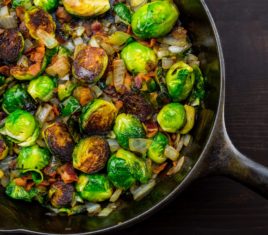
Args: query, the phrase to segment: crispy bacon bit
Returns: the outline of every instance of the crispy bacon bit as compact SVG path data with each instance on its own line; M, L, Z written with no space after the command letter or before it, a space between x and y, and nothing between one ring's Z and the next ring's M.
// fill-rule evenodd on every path
M25 38L30 38L29 30L27 28L24 22L21 22L20 26L19 24L19 30L22 34L24 37ZM26 54L28 51L25 51Z
M63 182L67 184L67 183L71 183L77 181L78 179L77 175L71 163L67 163L63 165L57 169L57 173L62 177L60 178L64 181Z
M70 22L72 19L71 15L66 11L64 7L58 7L57 12L56 10L56 15L59 20L60 21L66 23L66 22Z
M165 169L166 165L167 167L167 162L164 163L160 165L155 165L155 167L153 167L153 172L154 174L158 174Z
M9 76L10 74L10 67L6 65L2 66L0 66L0 74L5 76Z
M52 110L56 116L59 116L60 114L58 107L54 104L52 107Z
M35 184L35 182L31 182L27 183L25 188L27 191L31 190L31 189Z
M41 186L46 187L50 185L50 184L47 180L43 180L38 186Z
M3 0L3 4L6 6L10 4L11 2L11 0Z
M14 183L18 186L20 186L25 187L27 184L27 178L23 177L19 178L16 178L14 179Z
M17 8L15 9L17 17L19 18L22 23L24 20L25 11L26 11L24 7L22 6L17 6L19 7L15 7Z
M158 131L158 127L157 123L153 122L146 122L145 124L144 122L146 129L147 137L150 138L156 135Z
M91 24L87 21L86 20L83 24L83 26L85 29L85 33L89 38L92 34Z
M91 29L94 35L95 34L98 32L102 31L102 24L98 21L94 21L91 25Z
M50 166L50 165L46 167L45 167L43 171L45 175L49 175L47 176L54 178L56 176L57 172L55 167L54 166Z
M94 98L91 91L88 87L78 86L80 87L78 87L74 90L73 95L79 102L82 106L84 106L90 102Z

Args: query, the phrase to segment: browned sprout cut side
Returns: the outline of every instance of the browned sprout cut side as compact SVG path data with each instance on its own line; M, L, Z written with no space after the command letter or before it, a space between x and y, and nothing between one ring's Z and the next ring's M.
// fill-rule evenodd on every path
M66 162L70 162L72 157L72 153L74 146L74 141L67 128L66 125L60 122L55 122L47 127L43 132L43 137L46 143L52 154L53 154L58 157L61 161Z
M74 59L73 66L73 75L80 81L84 83L88 83L89 84L97 82L103 75L105 71L108 64L108 57L106 53L103 49L89 46L85 46L87 47L82 48L77 54Z
M109 156L109 146L107 141L103 138L99 136L92 136L85 139L80 140L80 141L75 148L73 152L73 167L85 173L93 173L98 171L104 168Z

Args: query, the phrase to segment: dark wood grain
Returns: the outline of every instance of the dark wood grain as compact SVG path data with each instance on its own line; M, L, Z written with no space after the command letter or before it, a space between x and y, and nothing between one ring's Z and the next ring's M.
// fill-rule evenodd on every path
M226 62L227 81L226 104L226 121L229 134L234 143L241 152L253 159L268 166L268 39L268 0L206 0L220 33ZM181 195L169 205L147 220L119 233L131 235L138 234L188 234L203 234L207 235L236 234L268 234L268 201L237 183L223 177L214 177L200 180L196 182Z

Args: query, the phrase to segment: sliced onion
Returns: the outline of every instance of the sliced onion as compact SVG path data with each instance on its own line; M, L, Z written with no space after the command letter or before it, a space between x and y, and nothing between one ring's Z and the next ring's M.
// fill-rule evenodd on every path
M86 206L87 212L91 215L96 215L101 212L101 205L97 203L87 203Z
M184 146L189 146L192 140L192 136L188 134L187 134L183 136L183 142Z
M152 140L148 139L140 138L130 138L129 141L129 148L131 151L141 153L142 155L146 155L147 152L149 148L152 143Z
M52 106L46 103L44 106L39 106L35 115L37 120L38 120L40 124L41 124L45 123L49 115L53 108Z
M17 19L15 17L11 16L7 15L9 16L0 16L0 26L6 29L18 28L17 27Z
M110 202L116 202L119 198L123 191L122 189L116 189L110 198Z
M132 190L133 197L135 201L139 201L140 200L149 194L156 184L156 183L155 179L151 179L147 184L144 184L137 188L133 191Z
M175 161L178 159L179 155L179 153L176 149L169 145L167 145L164 152L165 157L169 158L170 160Z
M0 8L0 17L7 16L9 15L9 10L7 6L4 6Z
M82 36L85 31L85 27L81 26L79 26L77 27L75 33L76 31L76 36L78 37Z
M110 149L110 150L112 153L118 151L116 150L120 149L120 147L117 141L115 140L117 139L107 139Z
M160 40L160 42L171 46L186 47L188 43L187 42L185 39L181 40L179 40L171 36L168 36L158 39L159 42Z
M17 64L18 66L27 68L29 66L29 62L27 57L24 55L23 54L19 60L18 60Z
M32 41L27 38L28 39L25 39L24 43L25 51L26 51L31 48L32 48L33 44Z
M59 77L63 77L67 74L69 73L71 66L69 62L69 60L67 56L58 56L56 60L53 64L48 66L46 70L46 73L52 76L54 76L58 75Z
M105 217L107 216L115 210L118 206L116 203L110 203L103 209L102 209L98 215L100 217Z
M168 69L172 66L174 62L172 58L163 57L162 60L162 65L163 69Z
M49 33L44 30L40 29L39 28L36 32L36 34L39 39L39 40L43 42L47 48L51 49L57 46L58 46L58 42L55 37L55 36Z
M100 47L98 42L95 37L91 37L90 42L89 40L89 45L92 47Z
M74 39L73 42L75 46L76 46L80 45L84 43L83 39L80 37L78 37Z
M100 97L102 95L103 91L96 85L95 85L91 87L91 89L94 93L96 98Z
M188 54L185 59L186 59L186 63L190 65L191 66L197 65L198 67L200 65L200 61L199 61L198 57L192 54Z
M122 87L124 83L124 79L126 74L126 68L123 60L119 59L117 59L113 61L113 78L114 86L116 90L117 91L121 91Z
M70 74L66 74L65 76L60 78L60 80L65 81L69 81L70 79Z
M157 51L157 57L160 59L164 57L166 57L170 55L170 50L169 52L168 48L159 48Z
M65 43L64 46L66 48L70 51L73 52L75 48L75 47L72 41L69 41Z
M175 149L179 152L180 152L184 145L184 141L182 137L181 137L179 133L177 136L177 139L175 141Z
M184 156L180 158L177 162L175 166L171 168L170 169L167 173L167 175L170 175L178 173L181 169L184 163L185 158Z
M175 46L171 46L168 48L170 52L174 54L178 54L182 52L186 49L188 48L185 47Z

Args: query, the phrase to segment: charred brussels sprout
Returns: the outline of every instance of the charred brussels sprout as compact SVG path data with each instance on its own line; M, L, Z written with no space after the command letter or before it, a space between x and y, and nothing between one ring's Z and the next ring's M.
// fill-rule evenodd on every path
M168 138L163 134L159 132L159 133L154 136L153 141L151 145L148 150L148 154L147 152L149 158L156 163L160 164L164 162L166 159L166 157L164 155L165 148L168 143Z
M73 167L85 173L93 173L98 171L104 168L109 156L109 146L107 141L103 138L99 136L92 136L85 139L80 140L79 142L76 146L73 152Z
M52 18L52 16L48 13L42 9L37 7L33 7L25 13L25 24L30 34L34 39L39 40L48 48L53 48L57 46L58 44L57 40L55 38L55 33L56 25Z
M31 81L30 82L27 90L30 95L31 95L33 99L38 100L44 101L44 102L48 101L52 98L54 90L56 86L54 81L53 80L53 79L48 76L41 76Z
M52 185L49 191L48 196L50 198L52 206L57 207L55 208L67 207L71 206L71 204L75 195L74 190L74 188L72 184L65 184L65 183L61 181L57 181L56 183L52 184Z
M83 174L81 175L80 175L77 183L76 184L76 190L81 197L91 202L101 202L106 200L110 198L113 192L112 187L106 175L98 174L89 175Z
M26 9L28 9L32 7L32 3L31 0L12 0L12 7L15 8L21 6L25 8Z
M129 44L121 51L121 56L125 63L128 70L134 74L140 73L140 72L144 73L148 73L149 72L155 68L157 64L157 58L153 50L137 42L133 42Z
M17 65L11 68L10 73L12 76L19 80L30 80L36 77L44 71L48 62L48 59L45 53L45 49L44 45L39 45L39 46L32 50L27 59L28 59L29 65L26 66L22 65Z
M178 10L174 4L168 1L155 1L150 3L146 4L138 9L133 15L131 24L134 34L143 39L154 38L162 37L171 31L178 18L179 14Z
M19 153L17 160L17 166L19 169L40 170L42 169L49 164L50 158L50 154L48 150L44 148L39 147L38 145L33 145L35 146L26 147L22 148Z
M132 114L138 117L141 121L145 121L151 118L153 113L153 110L152 105L142 94L128 93L127 93L122 96L122 97L124 112L130 114Z
M27 191L24 187L16 185L15 182L10 182L7 186L5 192L8 196L14 199L28 201L26 202L31 202L32 199L36 196L37 192L35 188L30 189L32 190Z
M144 138L145 136L145 131L141 122L134 115L122 113L123 114L118 115L115 122L114 129L113 129L116 136L116 138L120 146L127 149L129 145L129 138Z
M110 102L100 99L96 99L83 108L82 113L80 117L80 124L81 128L85 133L90 134L98 134L105 133L111 130L113 123L117 113L117 111L114 105Z
M73 15L80 17L85 17L96 16L102 14L106 12L110 9L110 5L109 0L89 0L91 1L85 0L63 0L63 4L67 12L68 12Z
M182 128L185 123L186 119L186 113L183 105L182 105L178 103L171 103L166 105L162 108L157 116L157 120L161 128L165 131L170 133L174 133L178 131L181 127Z
M186 99L189 95L193 87L195 80L195 76L191 67L183 62L179 62L175 64L169 69L169 70L166 76L166 80L168 91L170 95L174 101L181 101Z
M22 35L19 31L12 29L5 29L4 32L0 34L0 62L7 64L13 63L17 61L20 57L21 56L24 49L24 40Z
M8 89L4 94L3 97L2 106L3 110L7 113L10 113L18 109L25 109L29 111L31 111L35 109L36 107L33 100L32 99L26 91L20 84L16 84Z
M35 6L40 7L45 10L48 11L54 10L57 6L58 6L59 2L58 0L33 0Z
M72 158L72 154L74 147L75 144L72 137L68 131L68 129L66 125L60 122L55 122L46 127L43 132L43 137L48 147L52 154L58 157L61 161L66 162L70 162Z
M108 57L105 51L101 48L87 46L83 48L76 54L74 59L72 71L74 76L80 81L84 83L96 83L103 75L105 71L108 64Z
M108 173L108 177L115 187L123 189L127 189L131 187L136 181L143 183L145 183L150 179L151 175L151 170L147 165L145 161L139 158L134 154L128 151L121 149L120 149L109 159L107 167Z
M129 25L130 23L131 25L131 17L132 17L131 13L129 9L125 4L121 3L117 3L114 7L114 10L115 12L124 23Z
M39 128L38 124L33 115L28 112L21 110L17 110L9 114L9 115L6 119L4 127L1 132L2 132L2 134L6 135L14 142L21 146L30 146L34 144L39 135Z
M4 140L0 139L0 160L2 160L6 158L8 154L8 150L9 150L8 146Z

